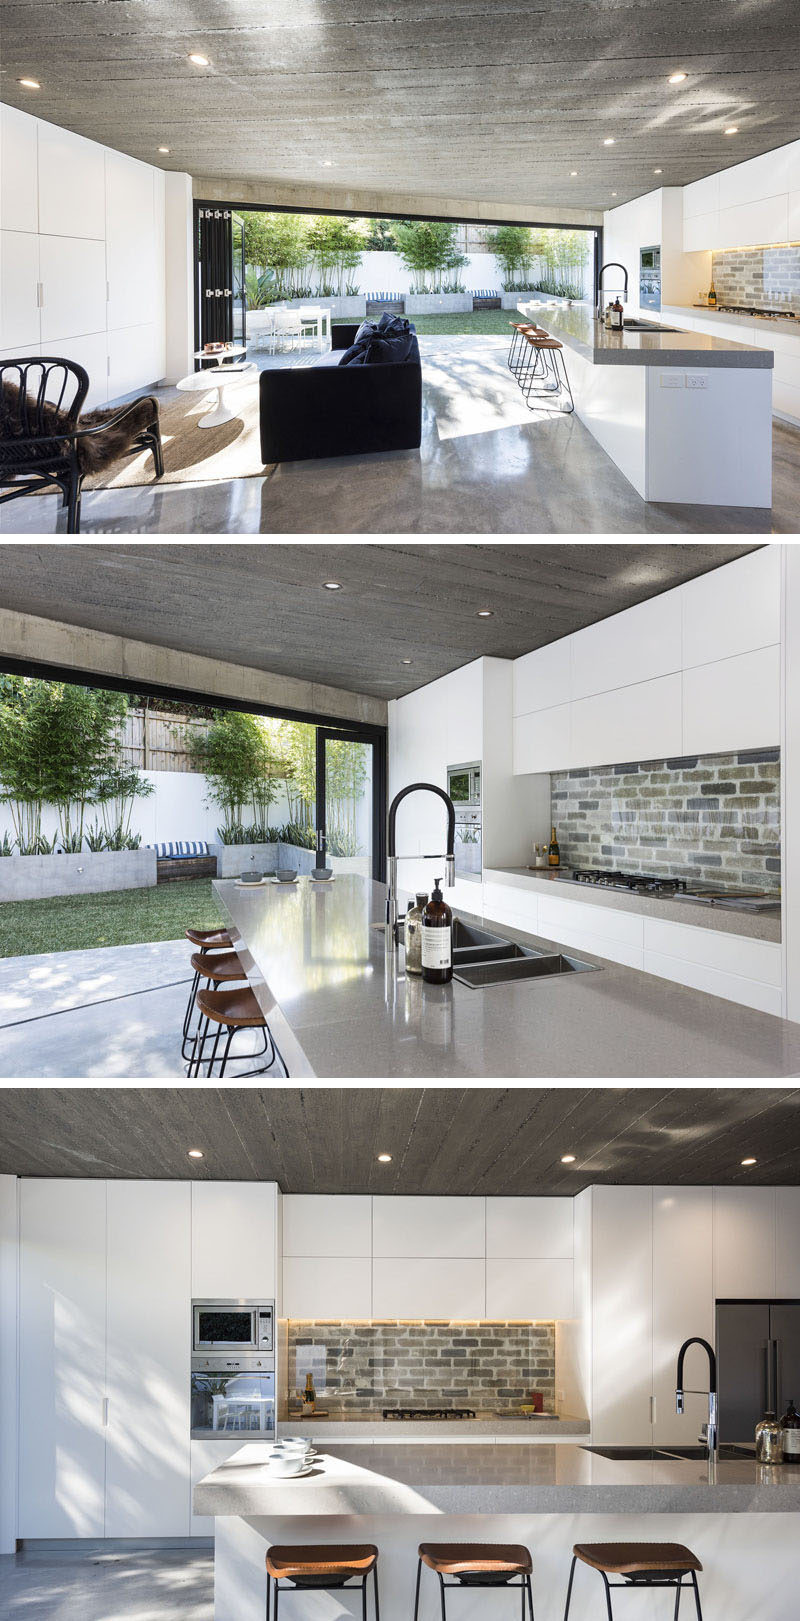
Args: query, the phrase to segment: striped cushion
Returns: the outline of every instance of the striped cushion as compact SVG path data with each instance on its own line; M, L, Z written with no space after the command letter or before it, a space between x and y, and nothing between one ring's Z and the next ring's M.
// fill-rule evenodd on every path
M169 858L176 859L208 855L208 844L204 841L171 841L169 842L160 842L153 845L148 845L147 848L154 849L159 860Z

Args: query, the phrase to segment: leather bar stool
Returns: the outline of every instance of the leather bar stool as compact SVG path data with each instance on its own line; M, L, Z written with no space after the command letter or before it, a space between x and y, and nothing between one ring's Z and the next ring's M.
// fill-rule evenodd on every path
M362 1621L367 1621L367 1584L369 1576L373 1577L375 1621L379 1621L378 1564L378 1548L372 1544L350 1545L272 1546L266 1556L267 1587L266 1604L266 1621L278 1621L278 1591L308 1589L331 1591L348 1587L362 1591ZM274 1604L270 1603L274 1591Z
M455 1589L519 1587L521 1591L521 1619L525 1621L526 1596L530 1621L534 1621L532 1589L532 1557L526 1546L479 1543L453 1544L421 1543L419 1547L414 1610L414 1621L418 1621L420 1586L423 1564L434 1571L438 1577L440 1590L441 1621L446 1621L446 1591Z
M617 1588L651 1590L657 1588L670 1588L676 1592L674 1618L678 1621L682 1593L689 1588L694 1593L697 1621L703 1621L696 1573L702 1570L701 1562L686 1546L672 1543L635 1543L574 1544L564 1619L568 1621L576 1565L579 1561L600 1573L604 1584L608 1621L614 1621L610 1590ZM610 1576L621 1577L619 1581L609 1581Z
M266 1019L249 984L232 989L199 989L196 1000L200 1019L187 1072L189 1077L200 1077L202 1065L206 1066L205 1078L214 1078L214 1067L223 1030L227 1031L227 1037L219 1066L217 1079L224 1075L233 1039L239 1029L257 1029L263 1032L264 1040L262 1048L257 1052L246 1056L256 1058L269 1054L266 1065L252 1071L244 1072L246 1076L262 1074L270 1068L275 1058L275 1049ZM212 1025L215 1031L210 1060L204 1057L205 1042L209 1039Z
M570 403L566 408L567 415L574 411L574 403L561 342L548 334L538 332L525 335L525 342L544 362L543 371L535 366L529 369L519 381L526 403L530 406L530 394L561 394L565 390Z
M524 335L528 332L533 332L536 328L529 323L519 323L509 321L512 330L511 341L507 362L508 368L515 373L521 361L524 349Z
M185 928L185 937L198 948L200 955L225 950L230 950L233 946L233 940L228 930L223 928L205 929ZM182 1050L184 1058L188 1057L185 1049L190 1029L196 994L202 975L195 969L183 1023L182 1038Z
M247 980L247 975L237 952L230 951L199 952L192 954L191 963L194 973L191 1003L184 1021L182 1044L182 1056L187 1062L193 1058L197 1029L194 1037L190 1036L192 1009L196 1004L200 980L205 978L207 990L221 984Z

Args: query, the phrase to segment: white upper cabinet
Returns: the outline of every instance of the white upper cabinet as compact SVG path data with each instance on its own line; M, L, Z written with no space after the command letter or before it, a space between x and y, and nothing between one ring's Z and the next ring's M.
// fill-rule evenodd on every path
M571 1260L555 1259L516 1259L487 1259L486 1268L486 1316L490 1319L520 1318L538 1320L570 1319L573 1314L573 1266Z
M377 1318L421 1319L421 1318L481 1320L486 1314L485 1259L393 1259L373 1260L372 1313Z
M0 233L0 344L4 350L13 349L22 357L40 342L40 314L37 292L39 273L39 237L34 234L3 229Z
M780 548L775 545L768 545L685 584L678 593L682 606L683 663L685 668L713 662L780 642Z
M330 1317L336 1319L363 1319L372 1316L372 1264L369 1254L362 1256L324 1256L285 1257L283 1263L283 1283L282 1314L288 1318L304 1319Z
M515 716L531 713L561 705L571 697L571 647L573 638L565 637L516 659L513 666L513 712Z
M780 649L778 645L687 670L683 678L683 754L688 755L775 746L780 742Z
M209 1182L192 1184L192 1295L197 1298L232 1298L273 1299L277 1292L277 1191L274 1183Z
M777 1298L800 1297L800 1187L783 1187L776 1189L776 1292Z
M716 1187L713 1192L714 1228L714 1292L717 1299L772 1298L775 1294L776 1274L775 1259L776 1189L752 1187L747 1188Z
M485 1199L470 1197L424 1197L378 1196L373 1199L373 1253L375 1257L458 1258L485 1257Z
M592 1437L597 1444L647 1444L651 1435L653 1315L652 1298L653 1261L652 1240L652 1204L650 1188L601 1186L592 1189L592 1384L593 1388Z
M21 1538L83 1538L104 1536L106 1309L106 1185L103 1180L31 1179L20 1182L20 1346L19 1409L20 1413L19 1534Z
M135 327L155 321L157 284L156 235L154 224L154 171L148 166L119 153L108 150L105 154L105 228L108 292L108 329Z
M682 731L681 674L673 674L606 692L572 703L572 760L577 765L656 759L662 756L679 756L682 751Z
M716 173L683 187L683 199L684 221L695 217L712 213L719 207L719 174Z
M99 144L52 124L39 120L39 230L43 233L64 237L88 238L103 241L105 234L105 179L104 148Z
M283 1201L283 1257L371 1256L372 1201L370 1195L285 1195Z
M108 1181L107 1316L106 1537L188 1536L190 1509L187 1487L190 1464L190 1346L191 1186L189 1182L137 1181Z
M571 1258L573 1253L573 1201L571 1197L487 1197L486 1202L486 1258Z
M688 1337L701 1336L714 1343L714 1303L712 1269L713 1240L712 1189L697 1187L654 1187L652 1191L653 1247L653 1388L655 1411L653 1439L656 1443L693 1444L701 1423L707 1420L707 1403L703 1397L687 1396L684 1417L675 1412L676 1363L679 1348ZM690 1386L698 1383L693 1377L686 1380Z
M572 763L571 722L572 704L564 703L549 709L514 717L513 726L513 769L515 774L539 773L569 768Z
M36 233L38 229L37 119L6 104L0 106L0 229Z
M443 679L444 695L444 714L447 749L447 764L468 763L482 758L483 742L483 660L477 660L453 672Z
M583 629L572 638L572 695L573 700L642 682L679 671L681 667L681 613L679 593L674 589Z

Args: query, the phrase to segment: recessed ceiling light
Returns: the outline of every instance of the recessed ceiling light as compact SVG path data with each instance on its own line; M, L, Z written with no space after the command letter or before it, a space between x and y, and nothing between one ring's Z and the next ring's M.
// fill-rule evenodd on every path
M323 167L332 167L333 165L332 160L323 160Z
M37 90L41 88L40 82L31 77L22 77L17 82L22 86L33 90Z
M655 173L653 174L660 174L664 171L660 168L655 168L653 172Z
M333 591L337 591L342 588L340 583L332 580L330 581L323 582L323 586L326 590Z
M477 617L493 617L494 611L487 608L483 608L477 611Z
M412 661L410 658L405 658L401 661L403 665L411 665Z
M202 67L206 67L210 66L209 59L199 53L190 53L189 60L195 65Z
M753 1157L749 1157L741 1160L741 1165L745 1167L751 1166L756 1164L757 1160Z
M611 193L612 197L617 197L618 193L615 191L614 191Z
M730 126L725 129L724 134L727 136L735 135L738 131L738 126Z
M571 177L577 177L578 171L571 171L570 173Z
M392 1160L392 1156L387 1153L382 1153L377 1156L378 1162L383 1163L390 1163Z
M687 73L683 71L677 71L669 76L668 81L669 84L677 84L685 81L687 77Z
M203 1151L196 1149L192 1149L188 1151L188 1157L195 1159L202 1159L204 1155Z
M605 138L603 142L604 146L609 146L615 143L615 138Z
M158 146L158 152L165 155L169 154L170 150L167 146Z
M575 1162L576 1156L571 1154L568 1154L561 1157L561 1163L567 1165Z

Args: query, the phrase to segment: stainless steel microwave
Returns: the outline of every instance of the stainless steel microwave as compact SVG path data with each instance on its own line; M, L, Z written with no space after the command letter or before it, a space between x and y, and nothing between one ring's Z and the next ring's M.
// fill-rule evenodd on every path
M272 1352L274 1348L274 1301L250 1301L238 1299L194 1300L192 1304L192 1348L194 1353L207 1351Z

